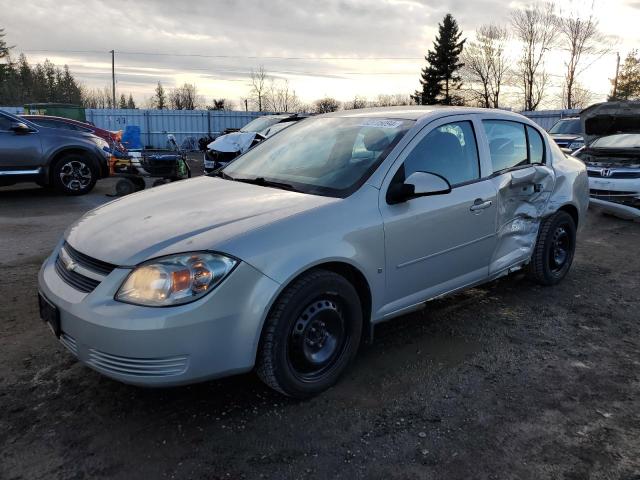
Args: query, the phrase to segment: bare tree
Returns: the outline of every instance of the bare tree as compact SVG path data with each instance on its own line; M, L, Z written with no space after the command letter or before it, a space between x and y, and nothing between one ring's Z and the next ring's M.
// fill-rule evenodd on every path
M171 109L180 110L195 110L200 103L200 98L197 93L197 87L192 84L184 83L182 86L176 87L169 92L168 99L169 105Z
M222 111L227 110L232 110L233 108L233 104L230 100L223 98L215 99L215 97L212 101L212 105L208 107L208 110Z
M582 73L595 61L599 59L609 51L609 47L606 43L606 38L599 30L598 21L594 16L594 3L585 16L584 9L574 8L569 12L559 17L558 23L563 46L568 54L568 58L565 62L566 72L565 70L563 103L567 109L576 108L576 97L584 94L576 91L577 77Z
M581 109L586 107L593 103L596 97L594 92L584 87L579 82L575 81L572 86L571 103L570 107L568 103L567 84L563 85L562 91L560 92L559 99L563 109L574 109L578 108Z
M288 80L277 80L270 77L269 85L264 97L264 105L267 110L275 112L296 112L300 111L301 103L294 90L290 89Z
M517 65L515 74L523 90L524 104L524 109L529 111L537 108L543 99L549 80L549 76L545 70L544 60L547 52L557 44L559 35L559 27L554 7L552 3L532 4L523 9L515 10L511 16L511 21L514 37L522 43L522 53Z
M509 38L508 30L504 27L493 25L482 25L476 32L476 40L466 45L461 58L464 63L463 74L465 81L470 87L471 93L481 106L488 108L498 108L500 104L500 95L502 87L510 70L509 61L505 48Z
M372 106L386 107L389 106L404 106L413 104L413 102L410 95L406 94L379 94L374 102Z
M316 113L327 113L337 111L340 107L339 101L334 98L330 97L324 97L326 98L319 99L314 102L314 109Z
M105 87L102 89L87 89L83 87L81 90L82 104L87 108L114 108L111 87Z
M356 95L352 100L344 103L344 108L345 110L365 108L370 105L367 99L368 98L358 95Z
M258 111L263 111L264 107L265 107L264 102L267 91L268 84L267 86L268 75L264 69L264 66L260 65L257 70L251 70L251 84L250 97L256 106Z

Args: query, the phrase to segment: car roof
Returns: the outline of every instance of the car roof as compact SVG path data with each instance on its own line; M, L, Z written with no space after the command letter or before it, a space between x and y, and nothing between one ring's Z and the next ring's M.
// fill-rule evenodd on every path
M430 117L435 118L452 114L479 114L496 113L522 121L522 116L518 114L504 110L498 109L493 109L436 105L428 106L416 106L378 107L338 111L321 115L331 117L347 117L391 118L407 120L419 120Z
M24 118L31 119L54 120L72 124L90 127L94 127L86 122L78 121L80 120L71 119L63 117L47 115L23 114L25 115L20 115Z

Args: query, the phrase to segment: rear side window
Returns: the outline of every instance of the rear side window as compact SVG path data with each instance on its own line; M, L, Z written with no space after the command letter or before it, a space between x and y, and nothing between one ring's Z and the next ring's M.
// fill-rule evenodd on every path
M527 141L525 131L525 125L520 123L511 121L489 120L483 122L488 139L493 171L495 172L529 164Z
M529 126L526 127L529 149L530 163L535 164L540 164L544 163L544 142L539 132L533 128Z
M455 185L476 180L480 177L478 154L473 126L470 121L462 121L443 125L432 130L418 143L407 157L404 163L404 173L406 178L416 171L421 171L438 174L447 179L451 185Z

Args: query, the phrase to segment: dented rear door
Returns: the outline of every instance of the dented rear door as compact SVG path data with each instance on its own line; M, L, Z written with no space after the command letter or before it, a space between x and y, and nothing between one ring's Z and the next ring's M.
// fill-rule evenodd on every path
M493 173L491 179L497 193L497 226L495 248L489 264L489 275L493 276L512 267L516 267L529 260L536 242L540 223L553 190L555 181L554 169L548 163L550 153L544 137L532 126L520 122L489 117L482 120Z

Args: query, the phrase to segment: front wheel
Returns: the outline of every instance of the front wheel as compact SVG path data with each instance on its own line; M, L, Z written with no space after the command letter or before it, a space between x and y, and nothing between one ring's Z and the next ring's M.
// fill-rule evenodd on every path
M335 383L354 358L360 342L362 327L362 310L357 290L343 277L330 271L316 270L303 275L285 290L273 307L268 317L264 328L257 360L257 373L268 386L286 395L297 398L307 398L323 391Z
M96 184L98 173L97 169L92 161L81 155L77 154L71 154L61 157L52 167L52 185L60 192L67 195L83 195L90 192Z
M538 237L528 269L529 276L535 281L543 285L554 285L560 282L567 274L573 261L576 241L576 226L574 220L567 212L559 211L544 220L541 225Z

